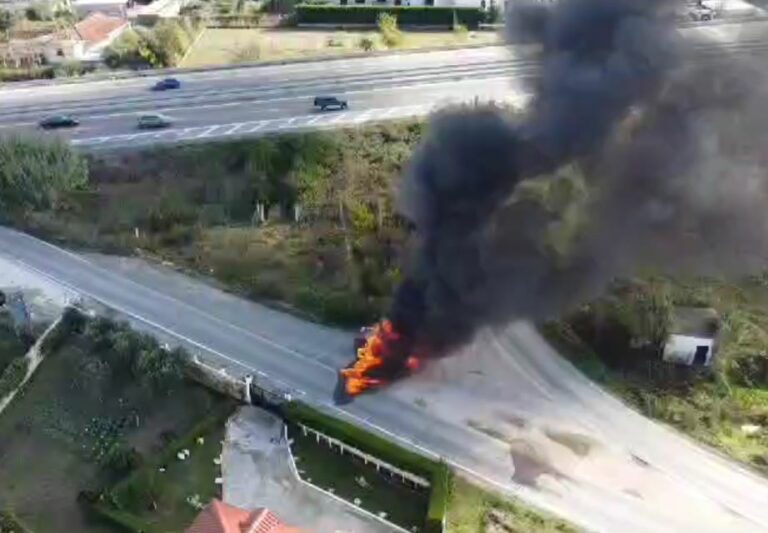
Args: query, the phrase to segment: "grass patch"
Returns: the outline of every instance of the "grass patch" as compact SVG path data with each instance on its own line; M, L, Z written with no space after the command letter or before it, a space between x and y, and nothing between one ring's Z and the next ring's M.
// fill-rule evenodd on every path
M0 313L0 375L8 364L13 360L24 355L27 351L27 347L20 337L17 335L11 319L6 313Z
M383 471L378 471L373 464L366 464L360 459L349 454L341 454L322 442L318 443L311 434L305 436L299 427L291 425L289 431L290 436L293 441L292 450L297 460L297 467L303 479L321 488L332 492L351 503L358 499L361 507L375 514L386 512L386 519L409 530L414 527L421 531L427 511L429 499L429 489L417 489L409 487L396 478L389 476Z
M194 67L229 64L247 61L267 61L287 59L339 56L364 51L360 44L363 39L370 39L374 44L374 49L386 47L381 43L380 33L373 31L339 31L272 29L253 29L207 29L186 57L181 67ZM428 48L467 44L497 44L501 41L495 32L472 32L468 34L447 31L441 32L433 31L415 32L406 31L400 49Z
M431 485L425 523L425 532L440 531L446 509L447 489L449 485L450 473L447 465L406 449L390 441L343 420L327 415L308 405L294 401L282 406L281 413L286 420L295 424L301 423L356 448L396 467L424 477L430 481Z
M626 334L618 331L615 325L602 316L602 332L597 336L589 324L591 305L561 322L550 324L543 328L544 335L584 373L602 384L645 415L668 424L689 435L768 475L768 357L765 352L768 342L768 289L762 276L734 282L705 278L663 280L674 304L714 307L724 319L719 351L714 367L704 370L667 364L656 358L649 358L626 345Z
M399 276L399 251L408 231L394 211L390 187L422 133L424 122L408 121L345 131L298 134L242 141L155 150L90 161L90 187L63 195L61 210L36 210L14 217L15 224L28 232L71 246L130 254L138 250L213 277L245 297L286 303L323 321L347 326L373 321L386 308ZM269 219L260 224L257 216L262 205ZM304 216L298 225L293 219L295 206Z
M213 461L221 456L221 442L224 438L226 419L231 415L234 405L224 402L181 439L172 443L152 462L129 476L107 492L106 502L97 505L98 510L115 521L140 527L142 531L174 531L191 523L203 505L207 504L214 497L221 498L221 487L214 482L221 475L220 466ZM185 449L190 451L189 457L182 461L176 454Z
M86 512L78 502L80 493L95 493L112 483L129 469L149 459L164 448L168 440L185 433L194 426L201 413L207 413L225 400L199 386L183 382L174 386L171 394L153 392L143 384L110 373L103 362L114 356L108 351L94 356L95 348L88 340L79 337L46 358L28 384L0 417L0 480L0 502L11 509L34 531L40 533L66 531L100 532L113 530ZM176 528L181 530L186 524L179 523Z
M516 500L505 499L482 489L456 476L451 484L446 522L446 530L455 533L506 532L545 533L576 533L579 529L563 520L533 509Z

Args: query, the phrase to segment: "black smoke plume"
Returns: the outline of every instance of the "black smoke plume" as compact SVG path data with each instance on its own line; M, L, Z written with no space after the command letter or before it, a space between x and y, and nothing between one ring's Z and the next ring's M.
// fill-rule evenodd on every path
M470 107L437 116L404 177L400 193L400 209L415 228L406 279L396 293L389 318L415 345L439 354L470 340L476 329L523 318L537 320L555 316L601 291L609 281L646 265L665 272L685 267L696 271L731 272L765 267L768 229L765 161L755 159L766 152L765 85L758 69L744 77L744 67L735 60L713 64L692 60L669 15L671 3L654 0L560 0L557 4L515 3L507 21L511 41L540 45L540 74L533 89L534 98L522 118L499 109ZM537 199L534 186L548 180L551 187L564 186L566 197L578 197L581 209L567 214ZM575 191L552 178L565 169L581 174L586 191ZM557 241L559 229L567 238Z

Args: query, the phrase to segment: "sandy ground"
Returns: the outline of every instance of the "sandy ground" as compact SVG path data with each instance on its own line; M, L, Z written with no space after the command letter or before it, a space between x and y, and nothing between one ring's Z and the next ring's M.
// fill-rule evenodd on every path
M3 257L0 257L0 290L8 294L20 292L23 296L28 308L33 323L38 324L50 323L60 315L62 308L66 305L67 301L75 297L74 293L24 268L20 265Z
M291 469L287 444L282 438L282 421L266 412L255 408L243 406L228 422L222 460L223 488L223 498L225 502L247 509L267 507L288 523L319 533L345 532L352 533L393 531L381 523L355 512L353 508L336 501L300 483Z
M228 64L243 62L277 60L290 58L336 56L362 51L359 45L361 38L367 38L373 41L376 49L383 49L377 31L337 31L270 29L207 29L197 41L184 60L181 67L193 67ZM493 32L471 32L463 37L448 31L443 32L405 32L402 49L428 48L451 45L474 44L498 44L499 36Z

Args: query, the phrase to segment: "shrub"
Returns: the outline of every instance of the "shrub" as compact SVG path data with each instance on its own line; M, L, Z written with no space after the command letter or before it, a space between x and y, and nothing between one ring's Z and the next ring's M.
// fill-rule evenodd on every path
M360 49L366 52L370 52L374 49L375 45L374 41L368 37L362 37L359 41L358 45Z
M400 25L429 25L449 27L453 27L455 21L466 26L471 29L476 29L485 17L484 10L476 8L419 7L403 6L345 6L313 5L301 4L296 7L297 23L302 24L376 24L380 14L384 13L394 16Z
M22 382L27 373L29 365L29 360L25 357L17 357L8 364L0 377L0 398L3 398L17 389Z
M22 68L0 68L0 82L8 82L25 81L41 79L53 79L55 76L55 69L51 66L38 66L40 67Z
M445 463L441 462L435 469L431 479L431 490L425 526L425 533L442 533L444 520L448 508L448 504L452 479L451 471Z
M383 43L389 48L394 48L400 46L403 41L403 36L397 25L397 19L394 15L384 12L379 14L377 21L377 25L381 34Z
M22 525L14 513L9 510L0 511L0 532L17 533L29 533L29 529Z
M393 465L430 480L431 490L425 530L429 533L442 532L443 521L447 508L451 482L451 471L445 463L435 461L417 453L401 447L384 438L369 432L355 425L340 419L329 416L301 402L294 401L281 405L281 415L290 422L301 423Z
M5 137L0 142L0 210L21 209L41 209L58 207L63 194L70 191L84 188L88 182L88 169L86 159L81 155L73 151L69 145L60 139L44 139L13 137Z

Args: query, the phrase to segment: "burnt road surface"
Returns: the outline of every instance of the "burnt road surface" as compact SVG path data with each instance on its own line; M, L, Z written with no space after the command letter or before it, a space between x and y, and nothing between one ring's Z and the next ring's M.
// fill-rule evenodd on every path
M79 147L90 150L125 148L175 142L205 142L213 139L253 136L276 132L342 127L368 122L424 115L446 105L475 100L523 103L527 95L525 84L536 72L535 51L528 47L489 47L313 62L188 73L178 76L182 83L181 89L158 92L149 89L160 77L136 78L41 86L7 86L0 91L0 134L37 132L36 124L44 117L57 114L71 114L82 122L79 128L45 133L63 136ZM688 41L700 49L696 57L722 57L722 53L768 55L768 44L764 37L768 29L767 21L757 20L749 23L711 23L680 29ZM149 112L164 114L172 120L172 127L164 130L142 131L137 129L137 116ZM312 108L312 99L319 95L333 95L349 100L348 111L321 112Z

